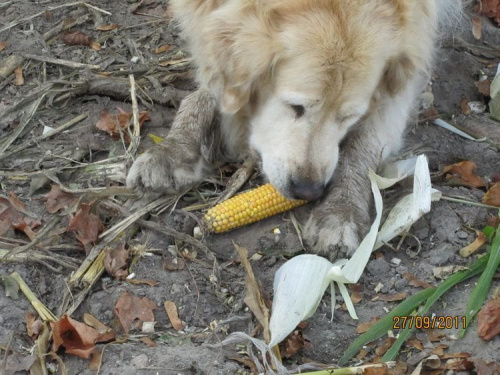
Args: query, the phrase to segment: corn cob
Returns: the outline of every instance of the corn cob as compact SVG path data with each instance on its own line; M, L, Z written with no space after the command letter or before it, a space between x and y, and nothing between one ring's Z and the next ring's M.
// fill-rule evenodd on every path
M268 217L291 209L307 203L303 200L289 200L282 195L270 184L266 184L254 189L250 190L237 195L209 209L204 217L205 226L209 232L218 233L222 233L263 219Z

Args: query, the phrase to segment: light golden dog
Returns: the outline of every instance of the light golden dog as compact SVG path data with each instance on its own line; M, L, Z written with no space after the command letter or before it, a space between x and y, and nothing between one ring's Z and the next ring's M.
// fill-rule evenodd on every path
M305 227L305 237L312 250L336 258L338 251L349 252L356 248L370 221L371 191L367 176L369 168L375 169L390 155L399 149L408 117L428 76L440 17L460 10L459 0L170 0L196 65L199 90L184 100L169 135L163 144L141 155L132 166L127 179L128 185L145 191L173 191L202 180L214 158L224 153L235 160L251 155L261 162L262 170L270 182L287 197L319 201Z

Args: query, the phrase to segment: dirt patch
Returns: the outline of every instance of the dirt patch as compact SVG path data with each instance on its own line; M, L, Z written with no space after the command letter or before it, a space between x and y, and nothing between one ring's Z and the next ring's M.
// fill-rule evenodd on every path
M4 197L13 192L23 203L30 217L40 222L34 233L49 233L40 242L32 241L22 231L10 229L0 237L0 248L21 253L28 251L48 256L43 261L33 256L18 264L8 261L0 262L0 276L18 272L38 298L56 314L78 302L76 294L67 294L71 273L85 258L85 252L100 246L91 240L84 246L74 233L65 231L76 211L68 206L53 214L48 213L45 202L52 185L60 184L82 201L92 202L92 211L108 230L121 219L120 206L132 211L139 206L127 198L123 190L104 198L102 191L123 184L127 165L131 162L122 139L115 140L95 127L103 112L118 114L117 106L130 113L129 74L133 74L138 84L139 109L147 111L150 118L142 128L139 153L153 145L154 136L165 137L180 99L193 88L191 66L171 22L167 3L151 1L97 2L94 7L69 5L64 1L8 2L0 5L0 42L8 43L0 55L0 66L11 56L20 56L15 66L22 66L24 84L16 85L14 73L0 78L0 149L0 176ZM265 292L271 296L274 273L290 256L303 251L288 212L227 234L206 237L203 242L216 256L219 272L214 272L213 261L202 249L144 225L138 225L132 233L126 231L119 236L131 248L146 250L132 268L136 278L157 281L157 286L132 284L103 274L71 316L81 322L87 312L123 334L113 309L124 290L156 302L154 334L134 331L116 343L97 346L104 351L99 374L196 374L203 373L232 374L250 372L236 357L243 358L234 346L223 349L217 345L230 331L259 332L256 322L243 301L245 291L244 274L233 246L233 241L249 249L249 255L260 254L251 264ZM443 200L434 204L431 212L413 226L411 233L395 251L399 240L375 253L357 287L363 298L356 308L360 322L368 322L387 313L396 303L376 300L377 294L415 293L421 289L410 285L405 275L409 273L433 286L440 281L434 274L435 267L450 265L467 265L469 261L459 256L458 251L475 239L475 229L483 229L492 210ZM426 152L429 157L431 170L436 173L444 166L463 160L472 160L478 165L477 174L487 180L500 171L500 156L496 147L500 144L499 125L484 115L460 115L460 100L484 100L473 83L483 75L493 78L500 54L489 51L489 56L465 43L444 43L439 51L432 86L435 107L459 126L490 140L486 142L469 141L425 121L415 122L409 129L406 149ZM302 333L311 344L285 362L290 368L307 362L336 363L350 343L357 337L355 323L343 309L337 309L334 320L330 323L330 297L326 296ZM413 368L421 357L439 344L446 344L448 353L465 353L484 360L500 362L500 336L487 343L477 337L475 321L465 338L457 341L457 329L445 330L439 342L430 343L425 332L419 331L416 337L426 345L426 352L411 346L405 346L398 359ZM0 347L27 355L34 342L26 334L25 312L33 309L23 295L16 299L10 298L0 287ZM201 210L188 214L180 209L213 197L214 183L184 195L174 211L170 205L162 212L156 212L146 220L191 235ZM446 295L432 312L442 316L461 316L476 278L459 286ZM442 178L436 177L433 184L447 196L480 202L485 190L448 186ZM69 374L94 374L87 359L60 353ZM500 32L485 20L482 42L474 41L466 30L462 38L473 46L498 45ZM67 45L60 37L71 23L71 30L82 30L97 46ZM181 333L174 329L163 308L166 300L174 302L185 327ZM63 131L45 139L43 133L70 122L82 114L86 116ZM368 348L364 360L371 361L384 338ZM158 346L150 348L140 339L149 336ZM386 196L388 200L406 189L402 185ZM175 267L173 248L183 253ZM300 219L309 209L305 207L295 211ZM119 25L115 30L97 30L113 24ZM54 257L68 260L64 265L53 262ZM492 290L500 286L496 278Z

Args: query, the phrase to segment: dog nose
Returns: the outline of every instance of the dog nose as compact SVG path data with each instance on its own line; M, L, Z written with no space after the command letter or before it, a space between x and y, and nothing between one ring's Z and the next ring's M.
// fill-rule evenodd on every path
M290 182L290 192L292 197L296 199L306 200L309 201L313 201L319 199L323 195L325 188L324 184L315 183L311 181L303 180L295 180L291 179Z

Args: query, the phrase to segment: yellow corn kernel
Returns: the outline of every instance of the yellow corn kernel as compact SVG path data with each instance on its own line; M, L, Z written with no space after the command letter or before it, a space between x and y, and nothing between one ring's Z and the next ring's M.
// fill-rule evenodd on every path
M303 200L289 200L282 195L270 184L266 184L259 187L239 194L209 209L204 216L205 226L209 232L218 233L222 233L263 219L294 208L307 203Z

